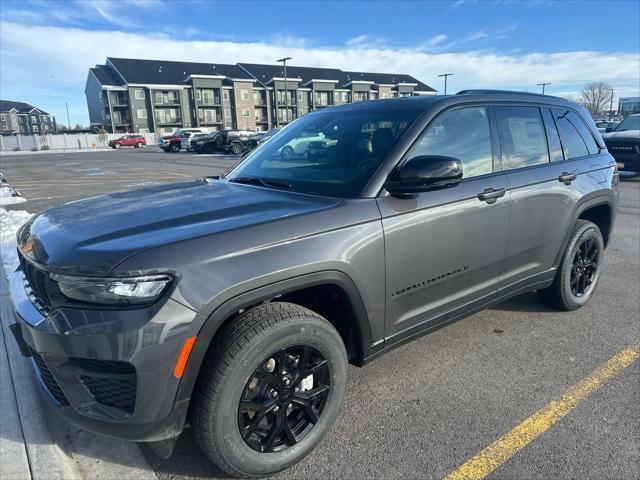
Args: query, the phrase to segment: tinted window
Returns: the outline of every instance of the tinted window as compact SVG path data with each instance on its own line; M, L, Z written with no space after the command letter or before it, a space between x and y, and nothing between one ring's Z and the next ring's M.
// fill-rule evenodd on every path
M554 108L552 112L559 131L563 146L566 159L571 159L589 155L589 153L597 153L598 148L593 137L578 115L571 110Z
M497 109L502 156L502 163L503 169L507 170L529 166L548 163L549 159L545 132L540 111L537 107L498 107Z
M550 110L544 107L541 111L543 116L549 149L550 157L552 162L563 161L564 159L562 147L557 129Z
M489 123L486 107L473 107L458 109L442 114L431 124L411 154L411 157L425 155L436 155L453 157L459 159L463 165L463 178L492 173L493 165Z
M226 177L230 180L242 181L242 177L247 181L246 177L284 181L292 187L292 191L339 197L357 197L394 146L421 111L392 111L372 108L366 111L347 111L339 109L305 115L284 128L276 135L255 150Z
M633 115L625 118L620 124L616 126L614 130L619 131L640 130L640 115Z

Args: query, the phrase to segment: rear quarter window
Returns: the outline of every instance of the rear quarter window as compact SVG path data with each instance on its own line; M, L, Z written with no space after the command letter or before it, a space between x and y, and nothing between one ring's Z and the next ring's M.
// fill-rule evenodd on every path
M597 154L599 150L598 146L590 131L578 114L569 109L561 108L553 108L552 112L561 138L566 159L578 158L584 156Z

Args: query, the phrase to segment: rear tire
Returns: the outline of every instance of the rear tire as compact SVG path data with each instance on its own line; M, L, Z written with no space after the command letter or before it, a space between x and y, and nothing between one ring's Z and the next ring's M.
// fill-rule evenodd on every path
M319 443L338 415L344 398L347 360L345 348L340 335L328 321L308 309L292 304L274 302L258 306L244 313L232 322L224 326L216 336L203 363L194 394L190 418L196 440L210 459L226 472L234 476L255 477L270 475L287 468L299 461ZM299 403L306 392L319 392L312 395L315 400L302 400L305 408ZM312 368L311 386L306 385L302 377L309 374ZM306 403L317 400L321 402L309 407L312 411L306 410ZM259 405L260 411L251 407L247 413L246 404ZM263 442L264 450L256 450L256 442ZM315 353L295 356L295 351ZM248 422L249 427L244 428L244 437L240 427ZM256 423L259 412L263 412Z
M230 147L230 150L233 155L238 155L242 153L242 145L238 143L232 143Z
M539 290L538 294L543 302L557 309L567 311L575 310L582 307L588 302L596 288L604 260L604 243L602 235L599 229L594 223L584 220L578 220L572 232L563 257L553 282L551 286L543 290Z

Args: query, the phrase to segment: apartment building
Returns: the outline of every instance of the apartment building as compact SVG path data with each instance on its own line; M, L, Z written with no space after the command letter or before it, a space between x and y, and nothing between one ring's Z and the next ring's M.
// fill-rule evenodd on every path
M57 128L55 117L46 112L31 105L23 102L0 100L0 133L4 135L22 134L29 135L55 132Z
M416 95L434 95L437 91L409 75L342 71L338 69L288 66L286 82L282 65L247 64L220 64L115 58L108 57L105 63L89 69L85 90L91 125L112 132L167 133L177 128L204 127L212 130L239 129L262 131L286 124L312 110L348 102Z

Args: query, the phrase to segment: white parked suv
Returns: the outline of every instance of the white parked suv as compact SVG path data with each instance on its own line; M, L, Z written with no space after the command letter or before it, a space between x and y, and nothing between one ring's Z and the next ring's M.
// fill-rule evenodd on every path
M191 143L194 139L208 135L209 135L209 131L203 132L188 132L184 133L181 137L181 144L180 142L181 149L185 149L188 152L193 152L192 148Z

